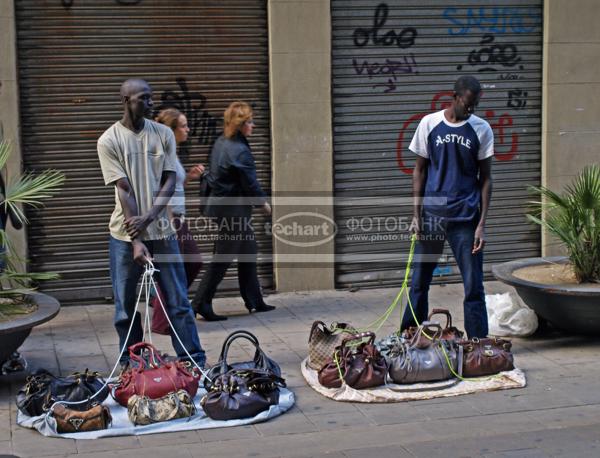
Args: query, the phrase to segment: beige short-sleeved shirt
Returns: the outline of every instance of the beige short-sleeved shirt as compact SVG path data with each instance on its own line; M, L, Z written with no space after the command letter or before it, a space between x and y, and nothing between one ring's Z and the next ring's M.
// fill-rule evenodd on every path
M161 187L161 179L163 171L177 171L176 141L171 129L161 124L146 119L143 129L137 134L125 127L118 121L105 131L98 141L98 154L104 179L106 185L114 185L119 178L128 178L134 194L138 208L138 214L142 215L151 209L156 195ZM175 233L169 222L167 212L165 208L141 235L141 240L153 240L165 238ZM112 214L109 225L110 233L114 238L124 241L131 241L124 227L124 214L115 185L115 208Z

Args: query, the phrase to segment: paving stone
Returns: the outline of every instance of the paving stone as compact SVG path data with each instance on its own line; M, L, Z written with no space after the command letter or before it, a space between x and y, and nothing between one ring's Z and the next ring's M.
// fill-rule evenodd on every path
M76 447L79 454L92 452L105 451L116 451L140 448L141 446L137 436L123 436L119 437L111 437L88 440L75 440Z
M217 442L235 440L244 439L251 440L259 438L259 434L254 425L248 425L244 426L230 427L225 428L205 429L197 431L198 435L202 442Z
M318 431L337 429L365 425L373 426L375 424L372 419L360 412L353 414L346 414L342 413L334 414L328 414L312 415L308 416L308 420L315 425Z
M156 446L160 446L172 444L174 446L182 444L194 444L202 442L199 431L178 431L180 432L153 434L143 435L137 436L142 448L152 448Z
M26 429L20 427L12 432L13 453L22 458L29 457L36 457L50 455L55 455L59 453L77 453L77 448L73 439L54 438L41 436L37 431Z
M342 452L345 457L350 458L363 458L367 457L386 458L412 458L415 456L401 446L397 445L389 446L355 449L351 450L345 450Z
M373 423L377 425L391 425L409 423L419 423L427 420L427 416L423 413L416 410L408 403L398 403L366 404L356 404L357 409L361 412Z
M255 425L256 430L263 436L270 436L292 434L300 434L302 433L318 431L318 427L307 418L297 407L294 407L283 415L273 420Z

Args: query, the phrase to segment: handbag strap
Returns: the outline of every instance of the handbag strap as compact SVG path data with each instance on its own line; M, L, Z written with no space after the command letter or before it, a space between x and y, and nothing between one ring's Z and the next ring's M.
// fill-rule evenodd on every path
M440 324L436 322L428 321L424 321L420 325L410 341L410 346L414 346L418 343L419 339L422 335L426 336L429 341L434 342L440 339L443 331ZM435 332L431 336L425 332L425 329L430 329L435 328Z
M151 366L156 367L164 366L166 364L155 347L151 344L146 342L139 342L129 347L130 358L137 362L140 368L146 369L146 362L140 354L146 349L149 353L149 362ZM139 350L139 354L135 352Z
M361 333L353 334L347 338L343 339L341 346L342 348L346 346L349 342L356 340L359 340L368 339L367 343L369 344L373 344L375 339L375 333L373 332L363 332Z
M333 333L327 327L323 321L315 320L312 325L309 336L308 342L310 343L312 340L314 334L319 327L319 325L322 329L320 330L325 334L330 335Z
M434 315L445 315L446 317L446 324L443 329L447 329L452 327L452 318L451 314L448 309L438 308L433 308L431 312L428 317L428 321L433 321L431 320Z
M258 340L255 335L247 331L240 330L233 333L225 340L221 353L220 359L221 369L221 373L225 373L227 370L227 357L229 349L231 345L235 340L240 339L246 339L254 345L256 350L254 358L255 362L261 355L266 356L260 347Z

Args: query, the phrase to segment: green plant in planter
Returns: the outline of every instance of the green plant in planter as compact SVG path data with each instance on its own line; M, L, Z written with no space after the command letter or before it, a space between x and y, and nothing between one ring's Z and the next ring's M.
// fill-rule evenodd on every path
M584 168L571 184L566 187L564 193L558 194L544 187L530 187L530 189L542 197L541 201L531 202L533 206L533 211L527 215L528 219L545 228L562 242L566 249L576 277L579 282L600 282L600 165L592 165Z
M10 314L23 313L23 308L18 305L24 302L25 295L35 289L33 284L38 281L54 279L59 276L55 273L19 272L15 264L25 261L17 255L13 245L7 235L5 229L9 219L17 230L29 222L23 210L27 206L37 208L42 206L42 200L53 196L59 189L65 178L63 173L55 170L46 170L40 173L27 172L16 176L7 176L5 181L0 174L0 214L1 218L0 231L0 320ZM11 152L11 148L7 141L0 141L0 171L5 171L5 167Z

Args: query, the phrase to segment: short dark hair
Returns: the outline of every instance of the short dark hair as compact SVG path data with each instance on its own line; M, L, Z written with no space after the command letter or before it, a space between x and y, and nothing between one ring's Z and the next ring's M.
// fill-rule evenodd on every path
M466 91L470 91L474 94L478 94L481 90L481 86L479 80L472 76L461 76L456 80L454 87L454 92L459 95L463 95Z

